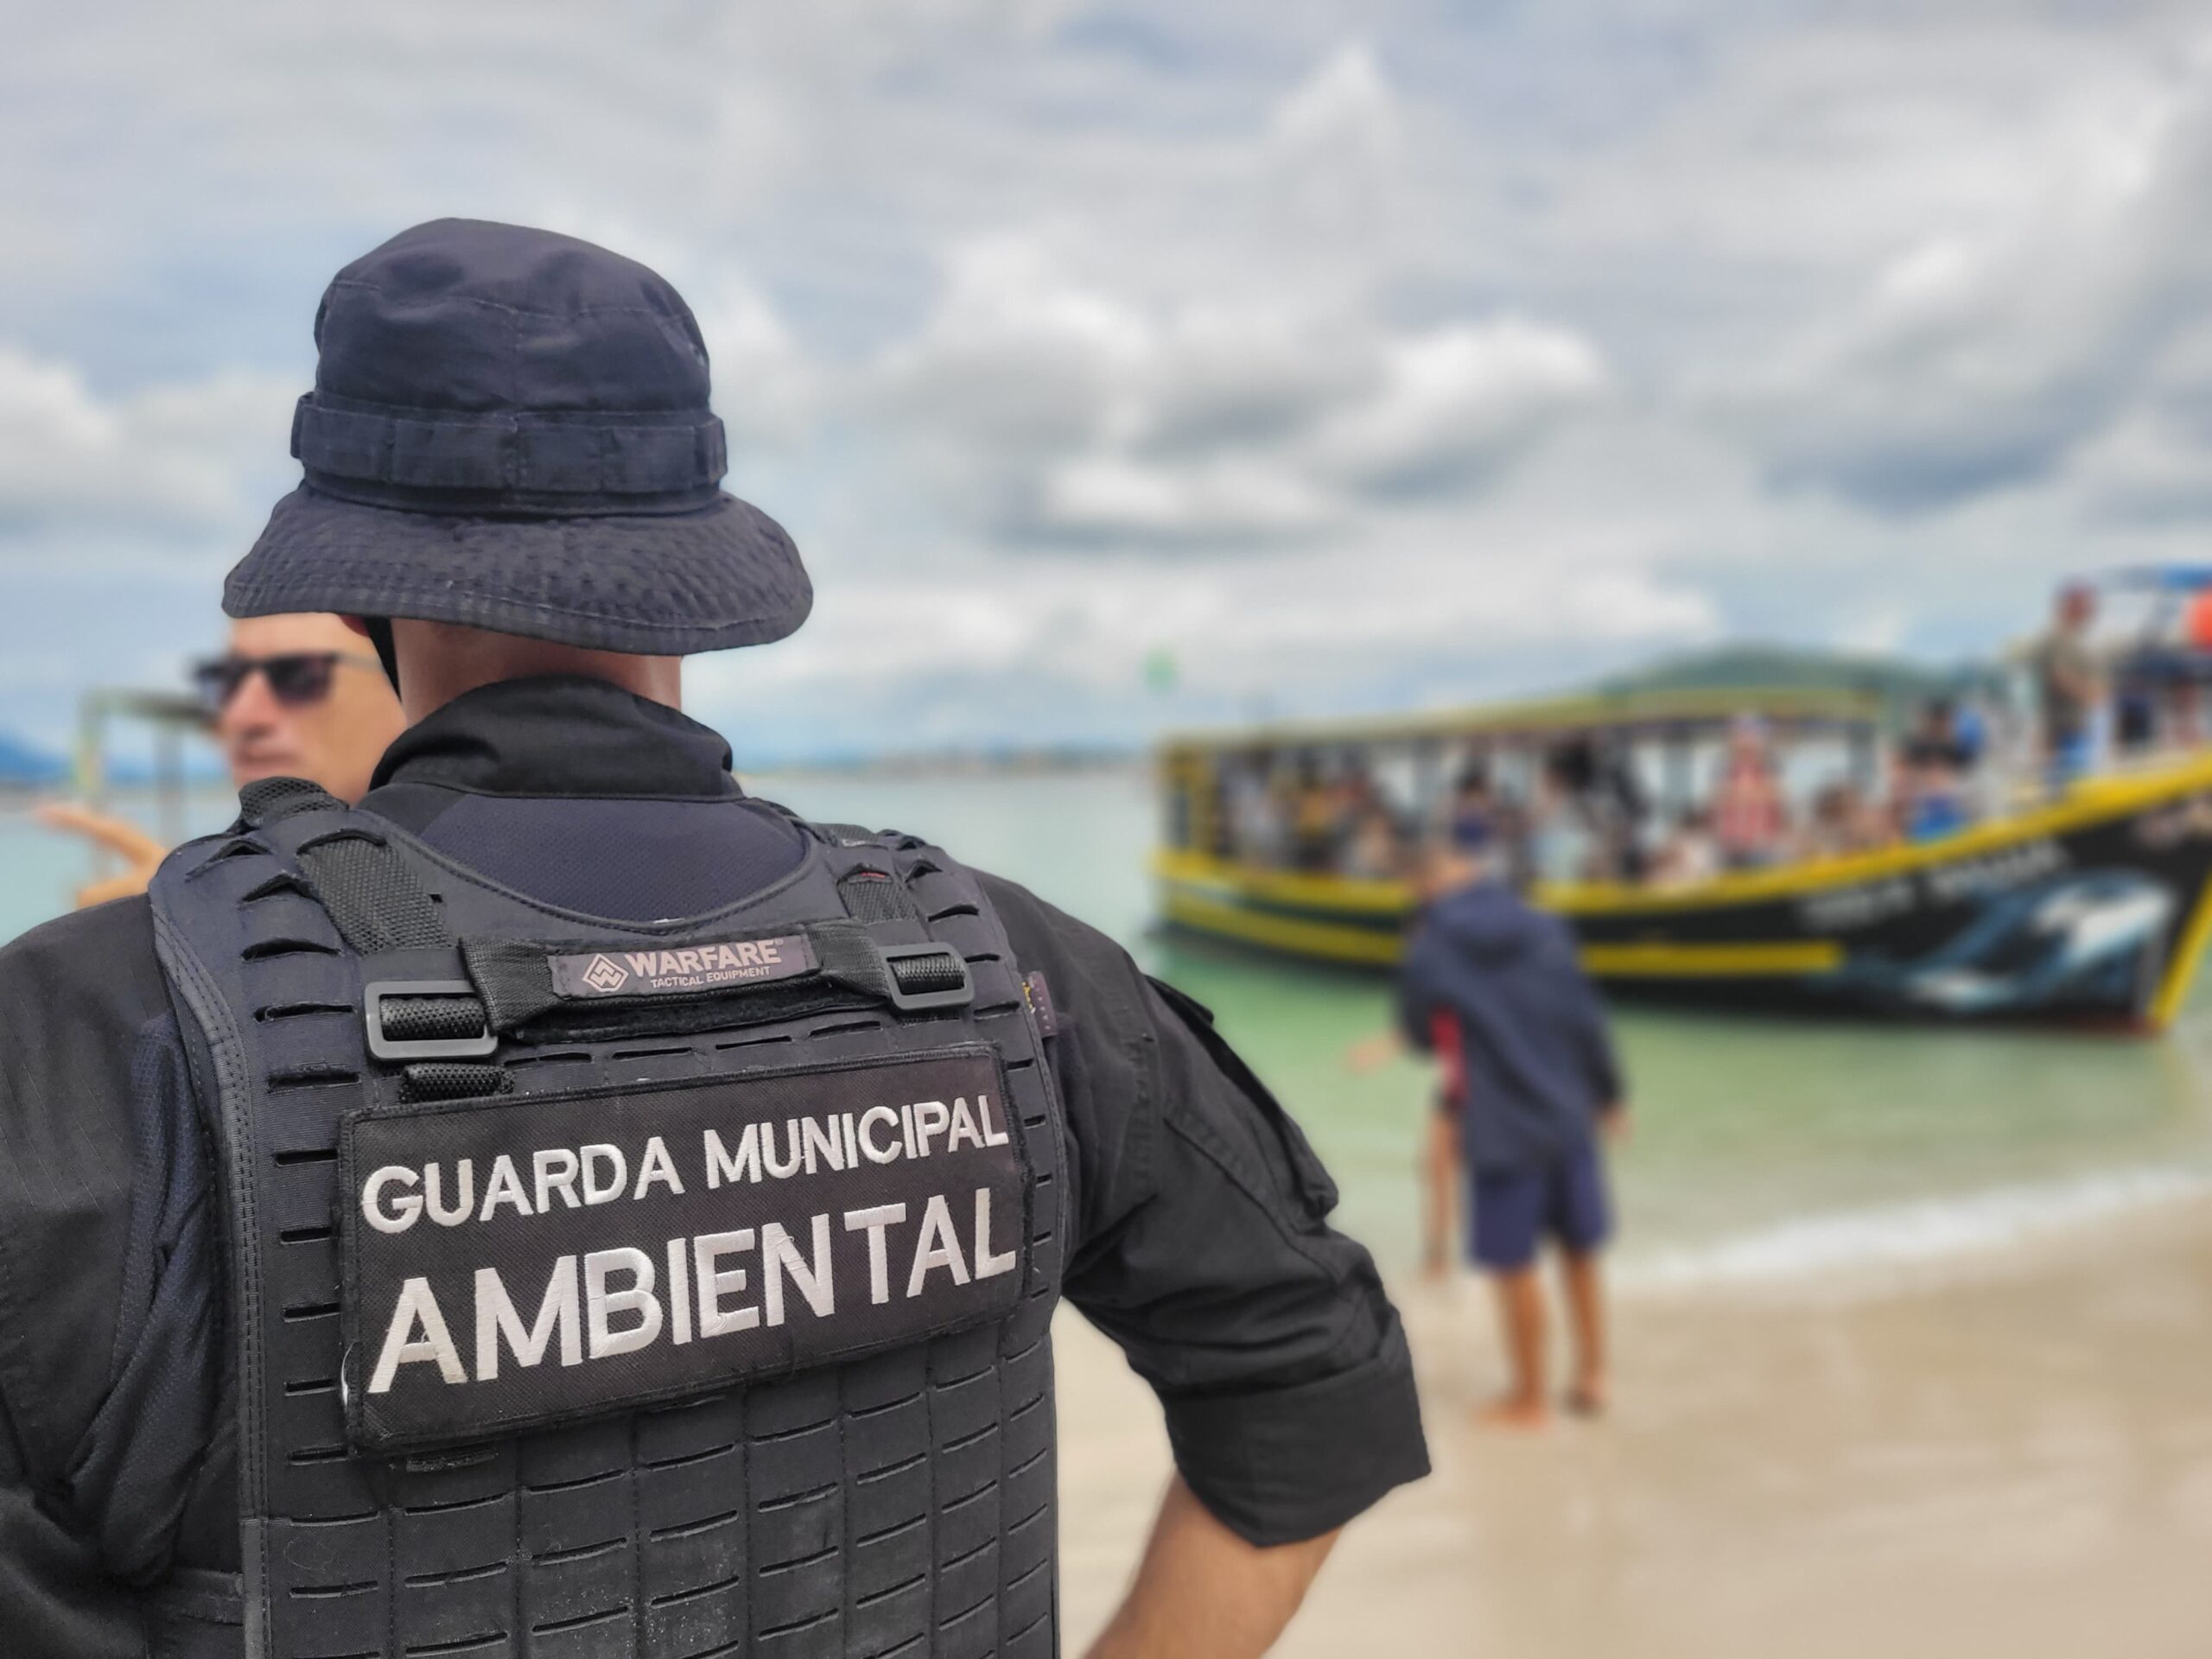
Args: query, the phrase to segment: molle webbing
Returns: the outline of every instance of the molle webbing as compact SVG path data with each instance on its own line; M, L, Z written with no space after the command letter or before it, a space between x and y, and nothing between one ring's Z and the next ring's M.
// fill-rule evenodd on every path
M679 929L607 931L638 950L756 932L809 933L835 963L839 937L872 941L876 954L805 983L838 1006L777 1005L778 993L576 1008L580 1014L644 1023L603 1035L556 1028L550 1010L513 1023L489 1058L388 1065L367 1052L362 1014L368 982L468 982L461 947L572 938L577 925L444 868L379 821L271 786L235 834L181 849L155 884L159 949L181 1014L203 1033L211 1074L198 1080L227 1197L249 1654L290 1659L391 1659L423 1654L701 1659L709 1655L1048 1656L1056 1651L1050 1317L1060 1280L1062 1155L1059 1116L1018 969L973 878L912 841L820 845L804 878L731 914ZM939 1337L652 1407L385 1459L365 1458L349 1443L340 1378L362 1374L340 1333L339 1142L348 1119L458 1084L488 1102L805 1065L869 1063L965 1041L995 1052L1031 1180L1020 1294L1010 1315ZM486 986L483 996L389 1001L385 1028L465 1040L500 1022ZM844 899L859 870L893 882L899 902L880 914ZM969 982L958 1001L912 1012L898 1001L944 990L946 946ZM874 962L887 966L897 998L855 988ZM157 1659L200 1650L156 1634Z
M411 948L432 948L450 944L452 938L435 905L404 861L380 835L349 819L336 828L296 842L293 854L318 899L349 947L360 953ZM333 797L302 779L264 779L240 791L242 823L255 829L311 811L326 817L344 809Z

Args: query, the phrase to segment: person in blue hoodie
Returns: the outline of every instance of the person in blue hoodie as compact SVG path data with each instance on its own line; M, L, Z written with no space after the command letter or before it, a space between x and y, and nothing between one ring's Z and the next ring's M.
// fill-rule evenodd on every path
M1572 1409L1593 1414L1605 1407L1608 1387L1600 1254L1612 1227L1601 1141L1621 1134L1626 1124L1623 1085L1599 997L1580 968L1572 932L1560 918L1530 908L1497 873L1488 823L1462 815L1424 864L1425 903L1402 962L1398 990L1400 1035L1414 1048L1434 1056L1441 1070L1440 1108L1455 1118L1467 1179L1471 1255L1497 1287L1510 1375L1506 1393L1485 1408L1484 1418L1501 1426L1535 1427L1548 1421L1547 1309L1536 1267L1541 1243L1548 1236L1560 1246L1575 1365L1566 1400Z

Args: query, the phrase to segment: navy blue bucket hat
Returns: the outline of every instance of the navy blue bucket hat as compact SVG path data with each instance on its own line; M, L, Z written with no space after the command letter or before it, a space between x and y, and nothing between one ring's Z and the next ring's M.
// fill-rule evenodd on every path
M615 652L676 655L774 641L799 627L811 607L811 587L789 535L766 514L718 488L727 467L723 425L709 410L709 356L693 315L672 287L650 269L586 242L539 230L448 219L406 231L339 272L317 312L315 386L297 405L291 444L305 475L226 582L224 609L233 617L305 611L433 620Z

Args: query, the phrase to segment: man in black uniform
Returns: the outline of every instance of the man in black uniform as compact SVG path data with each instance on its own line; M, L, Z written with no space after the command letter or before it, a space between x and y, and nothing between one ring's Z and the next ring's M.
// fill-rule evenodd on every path
M397 681L409 722L358 809L284 779L251 785L232 831L179 849L152 892L52 922L0 954L0 1643L10 1656L1053 1654L1058 1645L1049 1315L1063 1294L1118 1343L1161 1399L1178 1469L1134 1587L1099 1654L1257 1654L1288 1619L1337 1528L1427 1465L1404 1335L1365 1252L1325 1224L1335 1193L1301 1135L1194 1005L1081 923L912 837L807 823L737 789L723 740L677 711L682 655L782 638L804 620L811 588L781 528L728 494L699 332L679 297L652 271L584 243L510 226L444 220L404 233L340 273L318 314L319 372L293 430L305 475L226 588L232 615L326 609L359 619Z

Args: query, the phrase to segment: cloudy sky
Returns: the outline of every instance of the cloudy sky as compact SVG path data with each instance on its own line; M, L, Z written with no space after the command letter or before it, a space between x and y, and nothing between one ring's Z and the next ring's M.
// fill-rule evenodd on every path
M655 264L686 293L707 330L739 488L792 527L817 580L815 618L793 640L700 664L693 702L751 757L1015 738L1128 741L1165 723L1248 712L1369 709L1555 686L1657 654L1738 636L1957 656L2024 632L2058 573L2124 562L2212 557L2212 23L2201 4L1738 3L890 0L611 7L400 0L345 10L263 2L88 10L17 3L0 78L0 727L58 744L84 684L162 682L219 637L219 581L289 481L289 410L310 377L315 301L336 266L410 222L448 213L529 221L601 240Z

